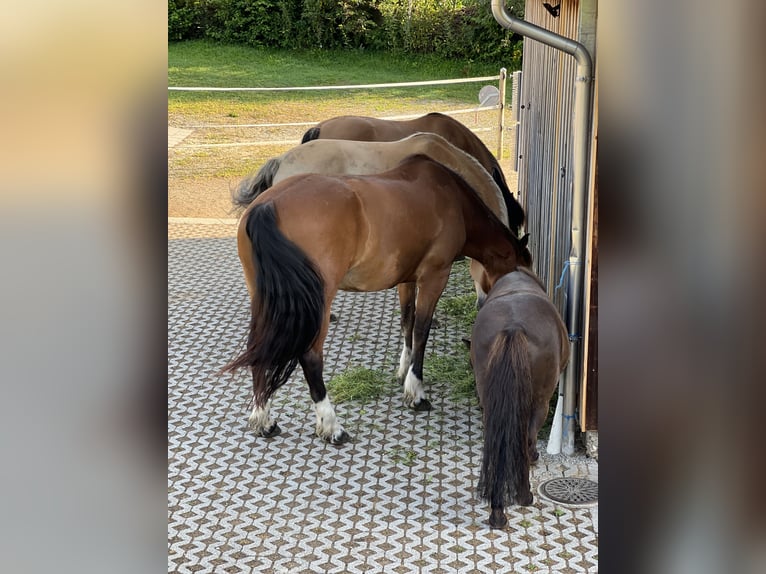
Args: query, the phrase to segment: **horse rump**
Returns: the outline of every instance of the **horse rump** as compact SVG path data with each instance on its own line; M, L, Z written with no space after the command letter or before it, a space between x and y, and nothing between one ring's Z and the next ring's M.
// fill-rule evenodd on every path
M324 316L324 283L314 264L303 251L285 237L279 229L273 202L256 205L247 215L246 232L252 244L252 256L256 273L256 291L252 301L252 314L246 348L240 355L224 367L224 372L243 367L253 368L255 404L264 404L274 391L285 383L296 367L300 357L309 351L320 331Z

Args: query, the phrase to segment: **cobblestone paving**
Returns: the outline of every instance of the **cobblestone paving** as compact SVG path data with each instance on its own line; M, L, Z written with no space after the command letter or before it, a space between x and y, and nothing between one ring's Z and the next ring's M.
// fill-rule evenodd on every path
M270 440L256 438L246 429L250 388L247 373L219 376L216 371L239 351L246 337L249 308L236 250L234 226L169 224L168 273L168 422L168 572L356 573L597 572L598 508L565 508L536 496L534 506L508 508L508 530L494 532L485 524L489 509L473 496L480 464L482 427L479 408L468 401L453 401L446 386L436 381L425 381L434 409L429 413L412 413L402 406L400 387L392 381L400 351L396 290L365 294L339 293L332 308L340 320L332 324L325 350L325 380L355 364L393 373L386 396L364 406L347 402L335 408L353 442L338 448L328 445L314 435L314 412L300 369L275 395L273 411L284 433ZM597 462L582 455L549 457L540 444L541 460L533 471L532 486L557 475L598 479ZM433 330L427 352L447 352L464 334L443 316ZM457 288L451 280L448 295Z

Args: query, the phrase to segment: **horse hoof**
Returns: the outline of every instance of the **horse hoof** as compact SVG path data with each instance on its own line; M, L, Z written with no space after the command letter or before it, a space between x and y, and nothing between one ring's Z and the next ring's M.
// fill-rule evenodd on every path
M330 316L330 322L336 322L338 321L338 317L333 313L331 313Z
M530 491L525 493L519 494L515 497L515 501L517 505L524 506L528 506L532 505L533 501L533 497Z
M505 528L508 523L507 518L502 510L503 509L493 509L490 515L489 520L489 524L491 528L496 529L501 529Z
M344 429L338 437L332 436L329 441L330 444L337 446L339 446L348 442L351 440L351 437Z
M267 429L262 430L257 434L264 438L271 438L280 435L282 431L278 424L275 422L272 426Z
M419 402L413 405L412 409L418 412L426 412L432 410L432 405L429 400L424 398Z

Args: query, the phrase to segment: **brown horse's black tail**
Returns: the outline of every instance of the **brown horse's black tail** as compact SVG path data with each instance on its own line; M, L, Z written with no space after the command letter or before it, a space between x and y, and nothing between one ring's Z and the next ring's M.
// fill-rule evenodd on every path
M269 202L253 208L247 216L246 231L252 243L252 255L256 273L256 292L253 298L250 330L245 351L223 368L226 372L242 367L253 368L255 404L263 404L277 388L285 383L297 365L299 358L311 348L321 328L324 316L324 283L314 264L303 251L285 237L278 227L273 203Z
M513 503L519 489L528 479L529 466L528 455L528 429L532 406L532 386L527 337L522 331L500 331L496 336L489 355L485 385L482 394L485 421L483 458L478 487L478 495L490 503L492 508L502 508Z
M319 139L320 130L321 129L317 126L311 128L305 132L301 141L301 144L314 140Z

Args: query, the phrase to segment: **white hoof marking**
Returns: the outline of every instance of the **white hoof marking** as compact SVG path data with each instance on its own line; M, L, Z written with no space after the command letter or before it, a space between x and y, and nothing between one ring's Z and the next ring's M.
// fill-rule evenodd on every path
M341 436L343 432L342 426L339 422L335 413L333 406L328 397L315 404L316 420L316 434L321 438L328 441Z
M408 349L406 345L403 345L402 353L401 353L399 365L397 373L397 378L402 379L405 375L410 367L411 355L411 349Z
M269 417L270 409L270 404L268 404L264 407L260 407L254 406L251 414L248 419L248 427L257 433L261 433L273 427L274 421Z
M404 382L404 401L409 407L419 403L423 399L425 398L425 391L422 380L417 377L413 372L412 367L410 367Z

